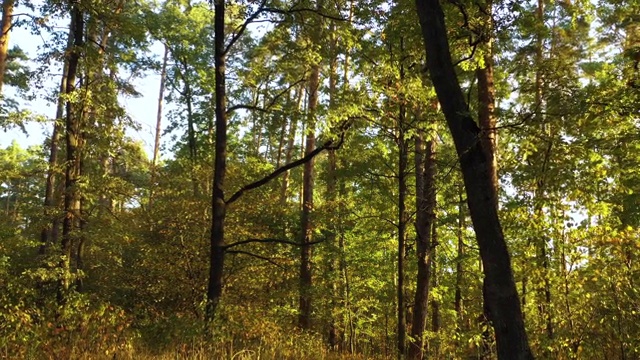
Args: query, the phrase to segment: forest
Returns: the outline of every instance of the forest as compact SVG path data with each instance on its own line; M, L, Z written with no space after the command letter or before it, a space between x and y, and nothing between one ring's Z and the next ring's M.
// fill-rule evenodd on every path
M93 0L2 0L0 53L0 137L7 140L0 149L0 359L585 359L638 360L640 351L640 0ZM155 98L153 107L137 109L154 126L148 148L139 136L140 121L131 116L131 99ZM46 131L39 144L23 144L11 134L33 132L35 123ZM138 80L153 76L154 86L138 86Z

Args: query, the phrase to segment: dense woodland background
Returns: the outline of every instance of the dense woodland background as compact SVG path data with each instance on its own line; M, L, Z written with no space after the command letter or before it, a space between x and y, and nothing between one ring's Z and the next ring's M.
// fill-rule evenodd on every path
M0 152L0 358L157 358L300 359L347 358L529 359L529 347L539 359L640 359L640 2L634 0L571 1L435 0L407 0L282 0L196 1L104 0L48 1L4 0L0 43L1 127L12 130L38 120L50 128L48 140L28 149L15 142ZM138 125L128 116L122 101L141 94L131 81L152 72L161 73L157 104L147 115L158 120L155 151L148 157L138 140L125 135ZM501 323L490 293L496 289L494 260L503 265L503 285L518 290L510 302L517 316ZM478 220L500 209L490 228L503 235L511 255L484 251L500 242L484 242ZM18 26L50 39L31 60L20 49L21 39L10 36ZM526 329L521 350L500 350L502 331L523 323ZM453 142L451 130L476 134L468 148ZM55 115L25 110L28 103L55 103ZM473 213L473 190L489 206ZM452 60L428 46L449 44ZM451 99L440 86L445 80L454 85ZM461 176L465 166L484 176ZM436 20L442 6L447 32ZM437 71L453 64L456 72Z

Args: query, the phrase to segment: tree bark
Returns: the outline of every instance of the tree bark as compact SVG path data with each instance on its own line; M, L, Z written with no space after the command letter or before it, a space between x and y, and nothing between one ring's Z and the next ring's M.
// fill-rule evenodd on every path
M210 242L210 265L205 320L210 324L213 320L222 294L223 284L223 268L225 252L224 229L224 223L226 212L226 206L224 198L224 183L226 172L227 132L225 70L226 66L224 33L225 17L225 0L216 0L214 8L215 14L214 23L215 45L214 57L215 67L215 99L216 137L214 163L214 172L212 202L212 224Z
M3 3L2 13L2 17L0 27L2 32L0 35L0 96L2 93L6 69L9 46L9 39L10 33L12 26L12 20L15 0L4 0Z
M72 252L74 232L77 228L80 204L80 198L77 187L78 180L80 173L80 161L79 146L82 140L81 122L81 117L75 104L68 100L66 104L66 119L65 123L66 131L66 158L64 208L65 216L63 222L63 233L61 245L62 251L62 259L60 263L61 273L57 296L58 303L62 306L66 305L70 283L70 261L72 257ZM75 85L78 68L84 33L84 21L82 12L76 4L71 9L72 25L73 49L68 53L68 68L67 81L65 93L69 96L75 91Z
M416 0L417 9L427 56L427 66L456 147L463 175L467 196L467 200L479 247L485 276L484 280L485 300L489 315L496 334L498 358L518 360L533 359L524 326L520 304L512 272L510 256L506 244L498 215L496 190L492 181L491 158L487 157L483 142L477 140L483 135L471 116L464 96L460 87L451 57L443 11L438 0Z
M301 226L301 248L300 271L300 286L299 313L298 326L302 329L309 329L311 324L311 292L312 280L311 257L311 245L313 228L312 227L311 215L313 208L314 174L314 161L312 160L305 163L303 171L302 209ZM315 148L315 134L316 112L318 101L318 94L320 79L320 72L319 63L312 66L308 89L309 93L308 110L308 116L305 145L305 156L310 154Z
M425 140L425 130L419 129L415 141L416 152L415 159L416 185L416 226L417 260L418 270L411 333L412 340L409 349L409 359L420 360L424 358L424 337L428 308L429 289L431 277L431 242L432 228L435 217L436 195L436 151L435 133L428 134L429 138Z

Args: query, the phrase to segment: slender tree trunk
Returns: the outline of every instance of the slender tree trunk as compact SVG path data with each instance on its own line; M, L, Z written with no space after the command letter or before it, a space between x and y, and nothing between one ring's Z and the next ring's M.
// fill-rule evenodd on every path
M212 225L210 243L211 250L210 255L210 268L207 295L206 320L210 325L213 320L219 303L223 288L223 266L225 253L224 226L226 211L226 206L224 198L224 183L226 172L227 133L226 100L225 70L226 66L224 33L225 17L225 0L215 0L215 7L214 29L215 37L215 51L214 55L215 69L216 134L212 204Z
M304 91L304 85L300 85L297 91L296 100L295 102L296 106L290 121L288 138L287 147L285 154L285 163L290 163L293 157L293 153L295 148L295 138L297 129L298 119L300 112L300 108ZM290 171L286 171L283 175L282 180L280 203L283 208L286 204L287 200L287 195L289 184Z
M74 232L77 228L80 200L77 185L80 172L80 161L79 146L81 142L81 115L79 109L70 101L66 102L66 159L64 209L65 215L63 223L63 233L61 246L62 250L62 259L60 265L62 271L57 296L58 303L63 306L66 304L70 283L70 262L72 254ZM72 21L73 47L68 56L68 66L67 81L65 93L69 96L75 91L75 85L84 33L84 21L82 11L75 4L71 10Z
M282 157L285 150L286 133L287 127L287 122L286 118L279 113L277 118L281 123L280 133L279 135L277 152L276 157L276 168L279 168L282 164ZM289 108L291 104L291 91L288 91L286 100L285 105L286 103L286 108Z
M45 255L49 245L57 243L58 239L59 218L55 210L58 205L56 189L58 158L58 153L61 133L64 131L63 126L63 119L65 108L65 102L62 96L66 91L69 66L69 58L66 56L63 66L63 72L60 87L60 93L57 102L56 112L53 129L50 142L50 151L45 189L44 208L44 213L46 221L46 225L41 229L39 255ZM67 49L68 52L73 51L73 22L69 31Z
M433 355L435 359L440 358L440 347L438 335L440 328L440 303L438 299L434 298L432 300L432 307L431 330L436 336L433 348ZM434 218L431 230L432 232L431 239L433 243L431 252L432 260L431 262L432 266L432 288L434 289L438 287L439 277L437 259L437 250L438 236L436 219Z
M408 144L405 138L405 130L406 122L405 105L401 102L398 121L398 134L397 139L399 151L398 186L398 249L397 290L397 343L398 359L404 358L406 347L406 324L404 290L404 266L406 247L406 228L408 220L408 214L406 208L407 184L408 152Z
M546 143L540 146L543 158L541 162L542 166L537 181L535 195L535 209L536 215L541 219L544 217L543 204L545 198L546 176L551 156L553 142L550 125L546 124L543 114L544 102L544 77L542 69L542 64L544 60L544 33L538 32L536 42L536 60L537 69L535 75L535 103L536 108L535 117L536 123L540 125ZM539 302L538 308L540 315L544 320L546 327L546 334L549 339L553 339L553 320L551 312L551 288L549 276L549 262L547 252L547 241L545 236L541 234L535 240L538 266L542 268L543 284L539 291L542 299ZM544 0L538 0L536 15L538 23L543 27L544 21Z
M12 26L12 20L15 0L4 0L3 2L2 17L0 26L2 32L0 35L0 94L1 96L4 83L4 78L6 71L7 59L9 47L9 39L10 33Z
M485 299L490 319L495 331L499 359L522 360L533 359L524 326L520 304L513 276L510 257L500 223L496 201L496 190L492 180L491 159L487 157L483 142L478 140L481 136L481 131L469 113L466 101L458 82L449 47L444 16L439 0L416 0L417 7L427 58L427 66L455 144L463 174L468 204L478 243L483 264Z
M160 86L157 107L157 111L155 135L154 148L152 161L151 178L151 185L149 195L149 208L152 208L153 196L153 191L155 187L155 180L157 169L156 170L159 153L161 134L161 127L163 108L164 93L167 73L167 66L169 51L168 47L165 45L163 60L160 77Z
M464 236L465 223L464 204L464 200L463 193L464 189L462 184L460 184L459 189L458 218L457 241L456 281L455 285L454 308L456 313L458 330L461 331L465 328L464 323L465 322L464 315L464 304L462 292L464 273L464 267L463 260L465 255Z
M312 222L310 217L313 209L314 171L314 161L312 160L304 164L303 177L301 235L300 286L300 293L298 326L302 329L309 329L311 321L311 292L312 280L311 257L311 245L308 244L312 241ZM315 134L316 112L318 101L318 95L320 79L320 69L318 63L312 66L308 89L309 93L308 112L308 116L305 149L305 156L311 153L315 148Z
M339 261L336 257L337 253L336 234L336 227L328 229L326 240L331 250L329 256L329 278L331 290L329 334L328 339L329 345L331 349L336 350L339 342L340 332L339 318L336 314L338 313L338 300L339 296L338 289L338 277L336 273L339 266ZM331 58L329 66L329 111L335 111L335 103L337 80L337 40L335 36L335 23L332 22L330 32L332 37L331 42ZM337 176L337 155L334 149L328 151L327 186L327 201L330 206L337 210L336 207L338 179ZM335 221L340 221L336 217Z
M419 129L415 141L416 152L415 159L416 185L416 226L418 269L411 334L412 339L409 351L409 359L424 359L424 332L427 318L429 290L431 275L431 242L432 228L435 217L436 193L436 161L436 141L434 132L428 134L429 138L425 140L425 130Z

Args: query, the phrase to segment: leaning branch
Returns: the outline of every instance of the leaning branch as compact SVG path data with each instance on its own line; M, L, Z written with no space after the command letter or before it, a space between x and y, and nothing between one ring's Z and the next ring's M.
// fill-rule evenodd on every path
M229 244L228 244L223 248L228 249L237 246L252 243L274 243L285 244L295 246L311 245L320 243L325 240L319 240L312 242L302 244L293 241L281 239L267 238L265 239L250 239L244 240Z
M266 0L262 0L256 11L247 18L244 22L238 29L233 36L226 47L225 47L223 52L223 56L227 54L232 46L238 41L245 31L249 25L257 19L259 15L265 11Z
M308 8L295 7L295 5L288 9L264 8L264 11L277 14L284 15L291 15L297 13L304 13L306 12L313 13L327 19L338 21L347 21L349 19L338 16L336 16L322 12L318 9Z
M227 111L227 115L235 111L242 109L255 111L262 112L267 112L275 105L279 98L291 90L292 88L305 81L305 78L300 79L283 90L274 97L271 100L267 106L262 107L255 105L248 105L240 104L229 107Z
M317 148L302 158L298 160L283 166L275 170L270 174L257 181L249 184L243 187L236 192L227 200L224 202L228 205L234 202L243 195L244 192L257 188L267 183L286 171L306 163L325 150L334 150L339 148L342 144L344 140L344 130L340 136L338 143L333 140L326 141L322 146Z
M285 267L281 265L271 259L270 258L259 255L252 253L240 250L232 250L234 251L229 251L226 253L233 254L241 254L246 255L262 260L266 261L272 264L281 268Z

